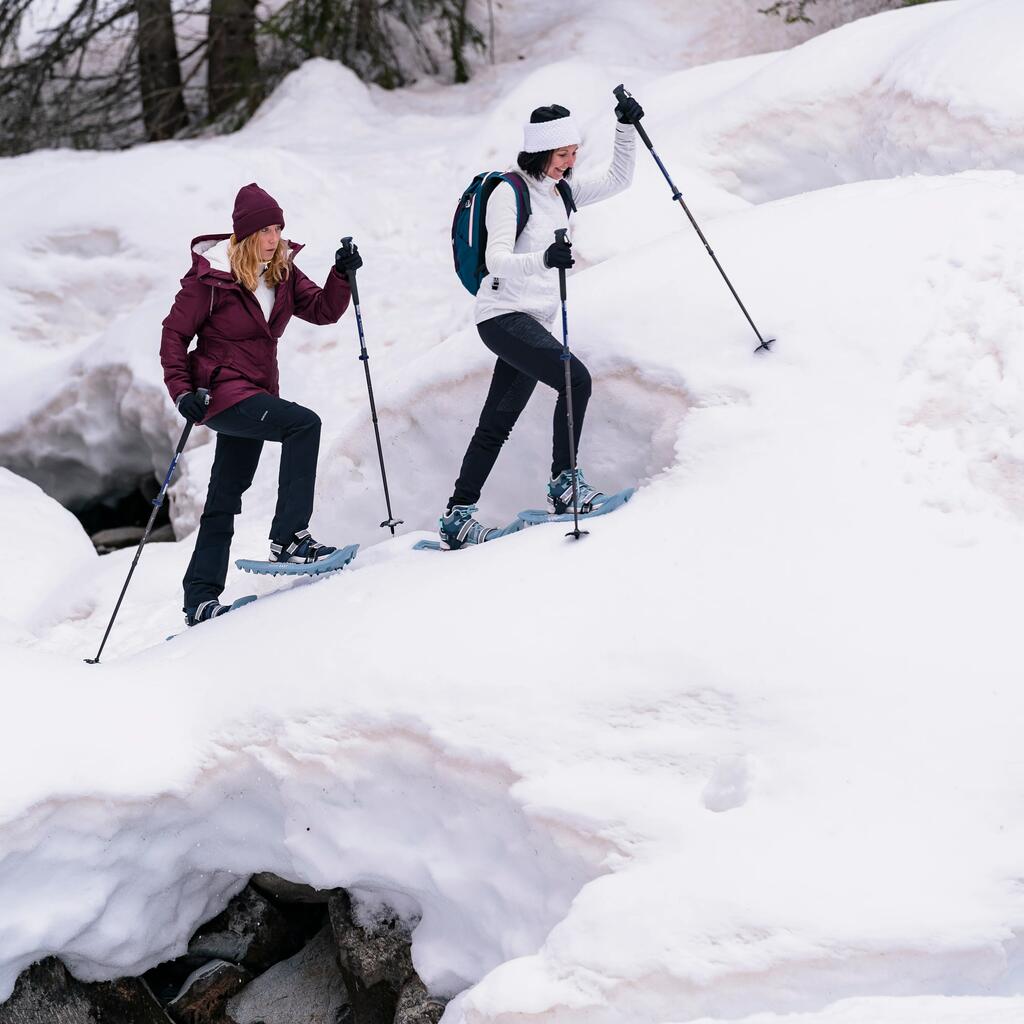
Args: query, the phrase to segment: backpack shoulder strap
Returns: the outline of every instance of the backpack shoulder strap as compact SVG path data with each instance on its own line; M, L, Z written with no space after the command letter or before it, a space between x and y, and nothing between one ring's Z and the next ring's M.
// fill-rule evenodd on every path
M572 192L570 184L563 179L557 182L556 187L562 199L565 206L567 219L571 213L578 212L572 197Z
M531 214L531 203L528 186L524 178L518 172L507 172L499 176L501 180L508 182L512 187L516 195L517 201L517 223L516 238L518 239L525 227L528 219Z

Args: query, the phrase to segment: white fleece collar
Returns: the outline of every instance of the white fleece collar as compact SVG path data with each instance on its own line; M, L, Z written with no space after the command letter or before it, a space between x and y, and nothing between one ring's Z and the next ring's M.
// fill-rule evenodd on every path
M228 255L229 239L222 239L200 253L207 259L213 269L227 273L231 273L230 261Z

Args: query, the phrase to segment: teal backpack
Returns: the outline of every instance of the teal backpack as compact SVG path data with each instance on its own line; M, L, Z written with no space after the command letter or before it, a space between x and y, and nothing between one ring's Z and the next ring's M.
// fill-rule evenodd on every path
M472 294L477 294L482 280L489 274L485 265L485 255L487 242L485 222L486 202L497 185L504 180L511 185L516 195L517 239L521 234L531 213L529 189L525 180L519 173L491 171L478 173L461 196L453 218L451 237L455 270L464 287ZM569 184L561 179L556 186L565 205L567 216L575 209Z

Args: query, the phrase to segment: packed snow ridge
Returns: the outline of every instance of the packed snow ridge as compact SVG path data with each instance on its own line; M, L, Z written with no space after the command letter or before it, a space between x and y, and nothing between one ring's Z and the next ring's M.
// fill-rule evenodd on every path
M190 934L259 871L415 908L414 965L432 991L451 997L444 1024L661 1024L743 1018L749 1024L988 1024L1024 1014L1024 828L1021 824L1019 580L1024 564L1024 254L1024 90L1017 65L1024 10L1015 0L946 0L859 20L790 49L675 70L686 40L636 36L644 67L632 67L620 32L614 53L601 48L608 22L564 51L483 69L474 85L380 94L328 62L311 62L285 82L248 127L232 137L108 154L41 153L0 164L6 204L36 258L0 252L0 335L10 370L0 419L0 505L8 548L0 635L5 694L0 844L0 997L27 964L54 953L84 980L138 973L182 951ZM367 261L359 282L395 510L410 532L382 541L383 506L353 323L324 331L293 324L281 348L284 391L324 418L316 535L365 545L350 570L308 586L259 581L260 602L167 643L213 451L200 430L172 492L179 542L146 549L101 667L87 667L134 553L95 557L75 520L45 492L70 502L146 465L162 475L180 425L160 385L155 330L186 267L189 236L222 227L236 186L255 177L282 201L307 274L325 273L339 234L354 234ZM610 154L612 87L622 80L642 99L653 141L759 327L780 340L767 358L645 152L631 190L580 217L569 294L570 337L596 379L582 463L603 488L640 485L638 496L576 545L544 526L457 556L412 552L441 510L482 398L490 365L447 259L450 207L471 174L512 158L524 110L558 98L582 117L586 166L598 167ZM495 521L542 500L551 399L539 392L502 457L481 511ZM236 531L236 553L262 555L277 476L269 450ZM236 574L228 599L253 589Z

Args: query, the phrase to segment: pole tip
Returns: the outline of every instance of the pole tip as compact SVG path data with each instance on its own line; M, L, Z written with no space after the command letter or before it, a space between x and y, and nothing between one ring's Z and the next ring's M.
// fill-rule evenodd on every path
M764 339L761 343L754 351L756 353L762 351L772 352L771 346L775 343L776 339L775 337Z

